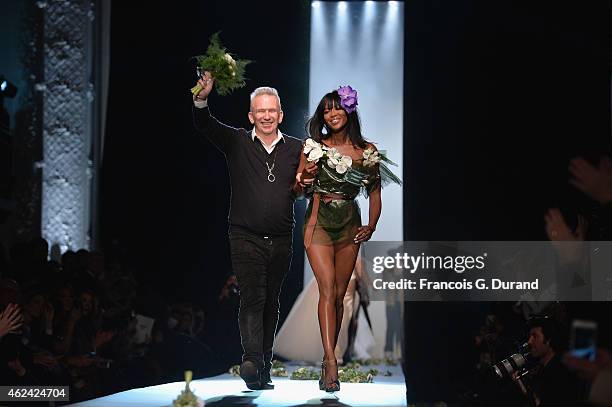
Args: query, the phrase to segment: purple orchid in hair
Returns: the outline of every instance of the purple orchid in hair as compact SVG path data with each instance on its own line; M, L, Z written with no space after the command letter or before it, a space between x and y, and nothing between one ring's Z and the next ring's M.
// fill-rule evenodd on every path
M340 103L342 107L346 110L346 112L350 114L356 110L358 104L357 91L352 88L352 87L348 85L346 86L342 86L338 88L338 93L340 97Z

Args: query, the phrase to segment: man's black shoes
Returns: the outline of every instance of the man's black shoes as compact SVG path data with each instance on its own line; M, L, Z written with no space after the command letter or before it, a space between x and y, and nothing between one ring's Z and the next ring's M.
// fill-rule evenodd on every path
M255 363L248 360L244 360L240 366L240 376L244 381L247 387L252 390L260 390L261 386L258 369Z
M270 390L274 389L273 383L272 385L269 371L265 371L261 372L261 376L256 364L249 360L245 360L240 366L240 376L244 381L247 387L251 390Z
M261 380L260 378L261 388L263 390L270 390L274 389L274 386L271 381L270 372L268 371L263 371L261 374Z

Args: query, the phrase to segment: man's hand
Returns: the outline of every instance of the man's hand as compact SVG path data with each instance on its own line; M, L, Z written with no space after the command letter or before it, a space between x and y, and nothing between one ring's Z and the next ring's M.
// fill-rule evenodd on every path
M575 231L572 231L565 221L559 209L557 208L551 208L545 216L546 231L550 241L584 241L585 239L588 223L584 217L580 215L578 217L578 224Z
M569 169L571 173L572 177L569 182L574 186L602 204L612 203L612 162L608 156L601 159L598 168L596 168L588 162L582 158L578 157L571 160Z
M581 243L585 240L588 224L584 216L578 215L578 223L575 231L572 231L566 222L558 208L551 208L545 216L545 229L549 239L557 254L562 265L576 264L584 257L584 245Z
M22 325L23 321L21 311L18 305L9 302L4 311L0 315L0 338L1 338L8 333L16 330Z
M202 90L196 95L194 95L195 100L199 100L202 101L207 99L212 90L214 83L214 79L209 71L205 71L203 75L196 83L201 86Z

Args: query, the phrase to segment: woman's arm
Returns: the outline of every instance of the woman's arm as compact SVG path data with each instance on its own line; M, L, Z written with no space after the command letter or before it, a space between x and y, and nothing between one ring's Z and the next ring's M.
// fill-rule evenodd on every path
M372 231L376 230L376 226L380 217L382 209L381 186L379 185L376 189L371 192L369 196L369 217L368 226L372 228Z
M374 190L370 192L369 197L369 220L367 225L359 227L356 235L353 241L357 244L370 240L371 237L376 228L377 223L380 217L382 208L381 189L379 184Z
M298 196L302 195L305 187L313 183L318 169L316 162L310 162L306 160L306 155L304 154L302 148L302 152L300 155L300 162L297 169L296 178L293 187L293 192Z
M360 243L369 240L375 230L382 211L381 186L379 169L379 165L376 163L376 184L372 190L368 193L369 201L369 211L368 224L359 228L354 240L355 243ZM368 144L367 148L370 148L377 152L376 147L372 144Z

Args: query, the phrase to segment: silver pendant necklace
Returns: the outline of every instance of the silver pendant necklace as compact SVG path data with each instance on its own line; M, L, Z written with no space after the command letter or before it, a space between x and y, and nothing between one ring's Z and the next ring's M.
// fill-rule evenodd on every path
M275 149L274 154L274 158L272 164L270 165L266 159L265 163L269 174L268 173L267 180L272 184L275 180L275 176L272 172L275 166L275 162L277 153L278 146L276 146Z
M270 183L274 182L275 180L275 176L272 172L272 171L274 168L274 163L270 166L266 160L266 166L268 167L268 171L269 173L267 178Z

